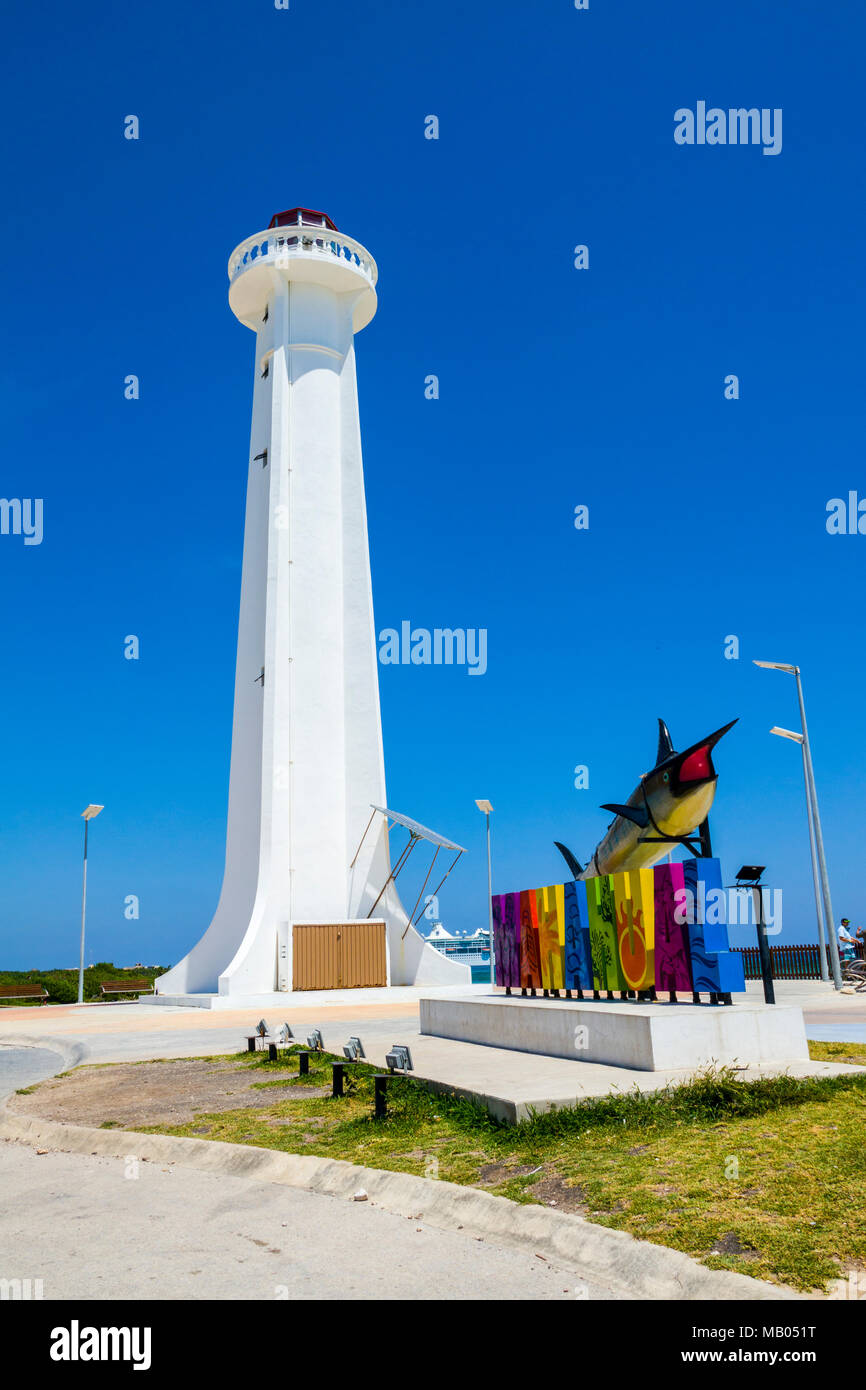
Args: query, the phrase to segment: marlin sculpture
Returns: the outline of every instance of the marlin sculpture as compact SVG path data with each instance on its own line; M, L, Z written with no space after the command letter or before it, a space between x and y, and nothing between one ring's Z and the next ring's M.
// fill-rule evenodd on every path
M712 749L737 721L733 721L678 754L675 750L666 723L659 718L659 738L656 766L643 776L625 804L607 803L601 807L615 816L585 869L563 843L554 842L576 879L650 866L658 860L676 843L685 846L691 855L711 853L706 820L715 795L717 776L712 759ZM701 835L697 843L693 837L699 827Z

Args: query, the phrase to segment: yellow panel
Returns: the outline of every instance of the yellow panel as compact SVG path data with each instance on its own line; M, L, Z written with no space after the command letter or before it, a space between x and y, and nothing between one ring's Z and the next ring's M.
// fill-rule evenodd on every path
M653 907L654 877L652 869L636 869L615 874L613 878L617 918L617 938L620 962L629 990L646 990L654 987L653 927Z
M565 940L565 917L564 894L564 884L555 885L557 922L560 944L564 952Z
M559 989L564 987L563 950L560 944L560 930L557 918L557 901L556 886L536 889L537 901L539 946L541 959L542 985L547 989Z

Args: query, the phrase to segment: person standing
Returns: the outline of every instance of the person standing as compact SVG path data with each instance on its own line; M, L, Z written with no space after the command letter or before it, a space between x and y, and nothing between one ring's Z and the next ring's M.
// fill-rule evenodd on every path
M855 956L855 951L856 939L849 931L850 923L849 919L843 918L839 927L838 932L839 953L841 961L853 960Z

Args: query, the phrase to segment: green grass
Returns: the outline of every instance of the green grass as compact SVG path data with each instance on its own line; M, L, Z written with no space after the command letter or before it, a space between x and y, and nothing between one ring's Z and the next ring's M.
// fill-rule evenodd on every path
M352 1075L350 1094L338 1101L327 1095L276 1100L271 1108L195 1114L184 1126L152 1127L154 1132L186 1135L206 1124L209 1139L342 1159L375 1168L413 1173L481 1187L519 1202L555 1201L560 1209L578 1209L592 1221L686 1252L712 1267L732 1269L806 1290L818 1289L866 1261L866 1227L862 1215L866 1170L866 1076L807 1078L775 1077L746 1082L729 1069L709 1070L688 1084L652 1093L631 1092L590 1099L572 1108L537 1115L515 1126L503 1126L465 1099L433 1094L409 1078L394 1077L389 1086L389 1118L378 1122L372 1117L372 1067L360 1064ZM257 1089L286 1068L286 1053L274 1064L262 1053L222 1058L255 1075ZM310 1075L292 1083L330 1088L330 1055L311 1056ZM816 1043L814 1048L844 1048L829 1060L866 1061L866 1046Z
M810 1041L809 1046L810 1057L814 1060L818 1060L853 1064L862 1066L866 1065L866 1044L859 1043Z

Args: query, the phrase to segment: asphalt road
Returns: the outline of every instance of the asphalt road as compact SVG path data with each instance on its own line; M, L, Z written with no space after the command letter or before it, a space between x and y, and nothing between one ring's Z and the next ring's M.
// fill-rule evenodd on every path
M46 1048L36 1047L17 1047L0 1044L0 1099L20 1088L30 1085L54 1075L63 1070L64 1064L62 1055Z
M188 1169L58 1152L39 1155L29 1146L0 1142L0 1190L15 1197L0 1211L0 1279L41 1280L43 1299L277 1300L555 1300L612 1299L618 1296L598 1284L582 1283L579 1274L533 1255L429 1227L364 1202L352 1202L273 1184Z

